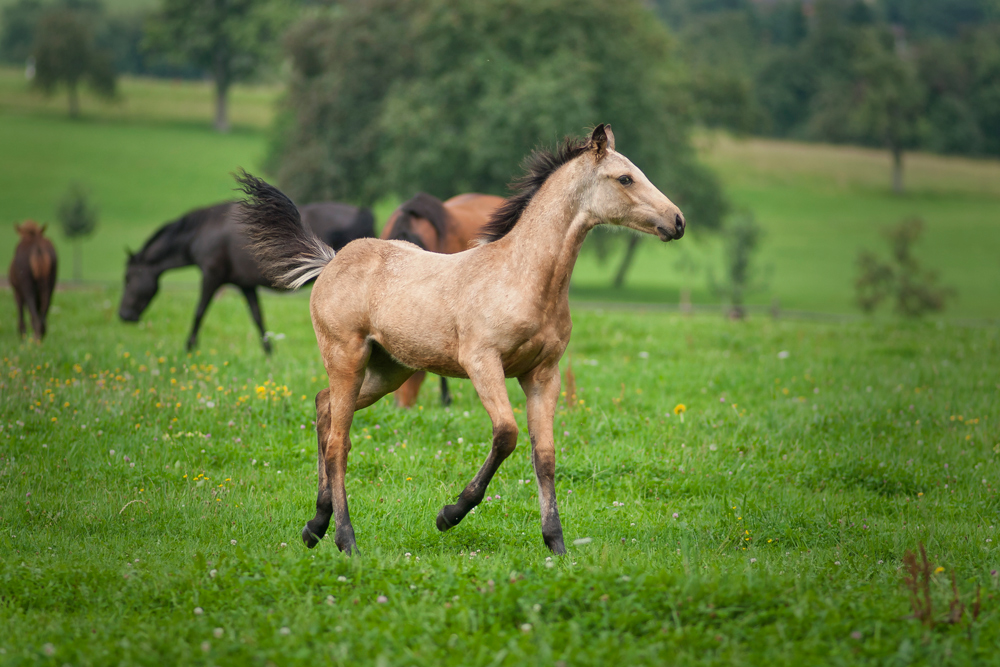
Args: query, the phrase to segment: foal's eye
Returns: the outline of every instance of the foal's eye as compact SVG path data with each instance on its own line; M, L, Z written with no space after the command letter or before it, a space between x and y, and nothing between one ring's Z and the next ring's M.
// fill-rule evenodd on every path
M628 186L633 183L633 179L627 175L623 175L617 179L620 184L624 186Z

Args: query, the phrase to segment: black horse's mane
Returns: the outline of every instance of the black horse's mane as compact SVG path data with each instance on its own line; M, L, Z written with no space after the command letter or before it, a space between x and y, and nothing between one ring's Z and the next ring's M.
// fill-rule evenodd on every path
M495 211L479 236L480 241L488 243L501 239L513 229L532 199L547 179L559 168L584 152L590 145L590 141L568 136L555 150L540 149L533 152L524 162L524 175L511 183L509 187L511 194L501 206Z
M133 261L140 261L146 263L156 262L175 251L181 246L189 242L194 233L206 222L217 207L214 206L191 211L174 221L161 226L146 242L143 246L133 257ZM154 245L162 241L156 251L152 252ZM228 203L225 211L235 203Z

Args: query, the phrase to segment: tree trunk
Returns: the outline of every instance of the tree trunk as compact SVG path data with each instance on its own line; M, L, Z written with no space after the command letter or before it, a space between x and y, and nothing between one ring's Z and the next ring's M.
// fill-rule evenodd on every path
M216 83L215 116L214 127L218 132L225 133L229 131L228 110L228 83L217 78Z
M894 146L891 148L893 161L892 182L892 189L894 193L898 195L903 193L904 188L903 183L903 152L900 147Z
M629 243L627 247L626 252L619 267L613 282L613 287L618 290L623 286L627 273L633 260L637 248L641 238L633 233L629 239Z
M82 244L80 240L76 240L73 244L73 281L78 284L82 282Z
M79 118L79 107L78 82L74 80L68 81L69 112L69 116L72 118Z

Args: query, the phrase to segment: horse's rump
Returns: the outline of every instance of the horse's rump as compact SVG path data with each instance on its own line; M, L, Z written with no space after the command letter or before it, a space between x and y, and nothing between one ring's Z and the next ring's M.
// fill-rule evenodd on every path
M53 264L53 254L47 246L41 242L37 242L30 248L29 263L31 274L35 281L40 281L48 279L51 275Z

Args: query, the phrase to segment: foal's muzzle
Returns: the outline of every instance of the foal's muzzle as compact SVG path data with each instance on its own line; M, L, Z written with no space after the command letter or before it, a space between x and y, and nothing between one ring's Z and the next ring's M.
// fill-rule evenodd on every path
M673 225L663 224L655 224L656 233L663 242L680 239L684 234L686 224L683 216L680 212L676 213L673 221Z

